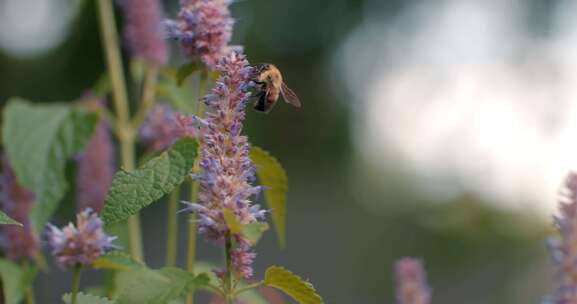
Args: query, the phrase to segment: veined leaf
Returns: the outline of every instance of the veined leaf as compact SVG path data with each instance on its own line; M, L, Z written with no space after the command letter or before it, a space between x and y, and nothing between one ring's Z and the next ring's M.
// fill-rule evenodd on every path
M0 211L0 225L17 225L22 226L22 224L14 220L4 213L5 212Z
M176 78L178 86L182 86L182 85L186 79L187 78L194 72L199 70L203 67L201 63L197 61L194 61L183 65L179 67L176 74Z
M234 214L230 209L224 207L223 212L223 216L228 227L228 228L232 234L236 234L241 232L243 226L239 223Z
M98 78L92 86L92 91L94 95L102 98L106 96L111 90L111 85L108 73L103 73L103 74L98 77Z
M277 234L280 246L284 247L286 243L285 233L286 211L286 194L288 190L288 179L284 170L278 161L266 151L258 147L252 146L250 153L250 157L256 168L257 176L261 184L269 188L264 191L265 198L268 205L272 210L272 218Z
M92 265L93 268L98 269L106 269L120 271L128 271L138 269L146 266L143 263L134 259L129 255L121 251L113 251L96 259Z
M76 303L79 304L113 304L116 302L105 298L80 292L77 295ZM71 302L71 295L72 294L68 293L63 296L63 300L66 304L70 304Z
M157 91L157 95L165 100L176 109L181 112L190 114L195 113L199 101L195 101L200 97L195 97L188 86L180 86L175 82L176 74L179 72L166 68L161 71L161 77L159 78L156 90Z
M219 268L217 265L205 262L196 262L195 265L195 273L205 273L209 279L209 283L213 285L219 285L219 280L214 273L213 270ZM236 299L252 304L269 304L269 302L259 293L257 289L250 289L238 295ZM238 288L241 288L247 286L247 282L242 281L239 284ZM214 293L213 289L206 289L207 292Z
M36 275L37 269L32 266L25 268L21 267L13 262L5 259L0 259L0 278L1 278L4 295L4 299L0 302L8 304L19 304L24 297L26 288L30 287Z
M159 270L143 269L135 271L118 273L118 277L120 294L115 304L165 304L184 295L192 289L200 287L209 283L209 277L205 274L201 274L196 276L186 271L176 268L163 268Z
M316 292L313 286L308 282L304 281L299 277L291 272L279 266L271 266L266 270L265 275L264 284L267 286L276 288L281 290L301 304L318 304L323 303L322 299Z
M151 159L139 168L130 172L121 170L115 174L112 184L107 195L104 208L102 212L102 217L107 225L122 221L169 193L184 180L185 176L189 174L192 169L197 149L197 145L194 139L188 138L184 138L177 141L169 150L164 152L160 155Z
M42 229L56 209L68 188L64 171L67 159L84 148L91 135L97 120L97 115L63 104L41 105L35 105L18 98L13 98L6 105L3 118L2 138L8 159L13 168L18 179L21 184L36 194L36 203L33 207L30 216L33 233L39 234Z
M254 245L259 241L263 233L267 230L268 230L269 226L267 223L261 223L257 222L255 223L247 224L242 227L242 234Z

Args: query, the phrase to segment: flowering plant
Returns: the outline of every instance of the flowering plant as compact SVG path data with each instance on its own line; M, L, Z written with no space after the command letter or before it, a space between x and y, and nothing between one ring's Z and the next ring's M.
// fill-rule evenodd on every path
M112 0L98 0L97 4L102 42L107 65L106 85L94 88L73 104L42 105L15 98L10 100L4 110L2 172L0 183L2 189L0 221L5 260L0 261L0 276L5 287L20 286L4 293L6 303L32 302L34 298L33 282L37 269L49 270L41 247L45 246L60 271L73 271L72 291L62 297L65 303L193 303L199 290L209 291L217 302L242 303L266 300L260 291L264 288L282 291L300 303L321 303L322 299L310 284L282 267L271 265L262 276L253 270L258 240L269 227L267 220L271 217L281 245L285 244L284 230L287 181L286 174L276 159L262 149L251 146L248 136L243 133L246 106L254 90L257 71L249 62L241 47L230 46L234 21L227 0L182 0L176 20L164 20L159 0L125 0L117 3L124 13L123 35L118 35ZM166 196L168 209L165 268L148 268L142 244L140 211ZM54 215L70 186L66 169L68 160L75 160L75 178L76 222L59 228ZM223 249L224 265L209 265L196 260L196 233ZM171 85L181 90L192 90L191 73L196 75L199 98L192 98L180 104L161 103L162 86ZM101 293L81 293L80 274L82 269L106 271ZM188 226L186 266L177 268L176 255L178 246L178 220L186 220ZM176 70L169 65L169 41L175 41L188 62ZM123 71L121 45L126 45L133 74L129 79ZM3 271L5 262L21 277L27 277L26 284L12 284L17 278ZM136 102L130 102L129 86L140 89ZM262 192L268 206L262 207L257 202ZM140 144L144 147L142 155L137 159ZM185 192L189 192L187 199L180 199Z
M281 266L268 266L263 274L253 264L264 255L257 244L264 233L274 229L280 248L286 245L285 229L288 181L286 172L277 159L261 148L253 145L244 127L248 103L259 97L260 111L269 110L279 96L297 97L284 86L281 76L263 76L263 71L272 65L256 65L241 46L231 45L235 21L230 8L232 0L180 0L179 12L171 19L165 19L160 0L96 0L102 47L107 69L97 86L88 88L76 102L46 105L12 97L3 108L0 162L0 278L2 290L0 303L34 303L36 273L71 272L72 285L68 294L57 293L64 303L80 304L181 303L191 304L202 299L211 303L285 303L283 294L299 303L314 304L324 302L311 283ZM556 273L554 290L544 303L577 304L577 173L570 173L565 182L555 223L560 235L549 242ZM423 259L404 257L393 268L397 304L430 304L434 297L434 274L429 285ZM163 243L164 267L150 267L143 244L141 212L153 204L164 204L167 210L165 243ZM208 263L197 258L198 236L221 252L222 263ZM98 288L87 288L81 284L81 272L104 272ZM72 200L75 219L62 227L64 214L56 212ZM187 225L186 242L179 242L179 222ZM121 28L116 25L115 4L124 15ZM177 257L178 248L186 252L185 262L178 264ZM179 51L171 53L171 45Z

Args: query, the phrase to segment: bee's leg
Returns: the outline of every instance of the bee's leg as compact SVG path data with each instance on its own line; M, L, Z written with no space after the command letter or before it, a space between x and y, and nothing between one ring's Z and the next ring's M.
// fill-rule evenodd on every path
M265 112L266 110L266 94L265 92L261 92L258 94L254 96L258 98L254 106L254 110L261 112Z
M265 87L266 83L261 81L253 81L256 85L257 88L261 90Z

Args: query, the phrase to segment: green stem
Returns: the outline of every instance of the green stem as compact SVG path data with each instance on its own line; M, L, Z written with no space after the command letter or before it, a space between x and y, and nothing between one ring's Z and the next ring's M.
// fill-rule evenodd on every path
M120 51L119 47L113 8L111 0L98 0L98 8L101 34L106 57L107 67L111 81L114 106L117 119L116 130L116 134L120 143L121 164L124 169L128 171L133 170L135 166L134 154L135 131L132 126L130 119L130 112L126 87L126 83L123 70ZM139 260L143 260L143 255L140 222L139 215L133 215L128 220L129 229L130 249L132 255Z
M32 288L27 288L26 290L25 301L26 299L26 304L34 304L35 302L34 293Z
M231 256L232 250L232 237L230 232L227 232L225 238L225 260L226 270L224 280L223 278L224 284L225 298L226 304L233 304L234 299L233 282L232 258Z
M136 129L142 124L145 119L148 112L155 102L156 92L156 85L157 87L159 68L155 65L151 65L146 69L146 73L144 81L142 97L140 106L132 122L132 126Z
M126 84L122 66L121 56L118 41L118 35L116 29L116 25L113 8L111 0L98 0L98 8L101 32L103 42L105 51L107 65L111 82L112 90L116 113L119 119L125 123L127 122L130 114L129 111L127 90L125 84Z
M264 281L260 281L255 283L254 283L241 288L237 289L234 293L235 296L239 294L264 285Z
M189 220L188 230L187 253L186 266L189 273L194 273L194 269L196 250L196 217L194 213L191 213ZM206 69L204 69L201 73L199 81L199 96L204 95L208 76ZM193 203L197 201L199 188L198 183L193 180L191 184L190 199ZM204 101L199 101L197 105L196 114L199 117L203 117L204 111ZM197 159L194 164L193 171L195 173L199 172L199 164L198 159L200 156L200 146L197 152ZM186 296L186 304L194 304L194 290Z
M165 262L166 266L170 267L175 266L176 262L177 252L178 228L177 213L180 194L180 187L176 187L170 195L168 203L168 215L167 238L167 250Z
M196 114L196 115L200 117L204 116L204 101L202 100L204 97L208 80L208 72L205 68L200 72L199 85L199 102L197 103Z
M189 219L188 232L187 250L186 267L187 271L194 274L194 269L196 250L196 221L195 214L192 212ZM191 191L190 198L191 202L195 202L197 198L198 190L198 183L192 180L191 187ZM194 289L186 297L186 304L194 304ZM195 162L194 168L197 169L197 162Z
M76 304L77 295L79 290L81 274L82 264L78 264L74 267L73 274L72 289L71 304Z

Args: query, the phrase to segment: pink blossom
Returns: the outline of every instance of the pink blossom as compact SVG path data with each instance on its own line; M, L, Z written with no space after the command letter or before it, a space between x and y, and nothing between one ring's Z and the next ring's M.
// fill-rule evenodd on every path
M403 258L396 263L395 270L397 286L397 304L426 304L430 303L430 291L426 281L426 275L421 261L413 258Z
M134 57L140 58L150 63L160 65L165 63L167 59L167 47L162 32L162 10L159 0L124 0L123 4L125 13L125 19L124 35L130 50Z
M549 240L550 250L554 261L558 268L557 271L556 291L552 298L553 303L558 304L577 304L577 173L571 171L565 179L564 187L561 191L559 205L560 215L554 219L561 238Z
M116 237L109 236L104 232L102 220L89 207L77 215L77 222L76 226L71 223L61 229L49 224L46 233L46 238L56 262L63 268L71 268L77 265L90 265L100 256L110 249L115 248L112 242Z
M230 50L229 44L232 34L232 30L234 22L229 9L230 1L226 0L181 0L181 9L176 20L171 20L166 22L167 31L169 36L179 41L185 54L190 57L197 57L209 67L214 68L220 58Z
M169 105L163 104L157 104L152 108L140 129L139 133L141 141L152 151L161 151L168 148L177 140L182 137L197 137L197 130L193 117L183 115L173 110Z
M26 189L18 183L17 179L6 157L1 155L2 173L0 176L0 209L13 219L23 224L23 227L14 225L0 225L1 237L1 243L6 255L9 259L16 260L23 258L32 258L38 251L38 243L31 230L29 218L30 212L35 200L35 194Z
M243 225L253 223L263 219L266 212L251 202L251 197L261 192L261 187L250 185L255 179L255 169L249 158L250 145L246 136L241 135L242 126L245 115L244 111L249 94L247 90L249 86L251 69L244 55L234 52L222 58L216 68L222 75L218 80L216 86L204 99L208 109L205 115L206 119L198 119L200 127L200 164L201 172L196 176L200 184L199 203L188 203L188 210L195 211L198 217L198 226L199 232L204 233L208 239L222 243L229 229L224 219L223 210L228 209L233 213L239 223ZM234 235L237 245L232 252L232 261L236 272L239 276L247 278L252 275L251 264L256 255L251 252L249 243L240 235Z
M105 120L100 120L97 125L95 131L81 154L77 156L76 194L77 205L80 211L86 208L90 208L98 212L102 209L107 193L112 181L115 170L115 148L111 136L109 126ZM97 103L98 108L103 105Z

